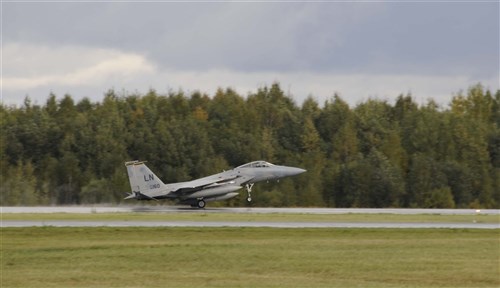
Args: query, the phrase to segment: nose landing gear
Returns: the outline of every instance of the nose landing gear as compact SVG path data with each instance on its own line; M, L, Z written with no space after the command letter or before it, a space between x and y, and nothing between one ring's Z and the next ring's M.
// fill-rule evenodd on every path
M251 192L252 188L254 184L255 183L248 183L250 184L246 184L245 187L247 191L248 194L247 201L250 202L252 201Z

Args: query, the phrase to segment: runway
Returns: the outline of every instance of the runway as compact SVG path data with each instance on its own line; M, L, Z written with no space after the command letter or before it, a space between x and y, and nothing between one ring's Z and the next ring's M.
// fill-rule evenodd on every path
M240 208L228 207L208 207L204 209L191 208L184 206L134 206L50 206L44 207L40 206L34 207L0 207L0 213L80 213L84 214L95 213L126 213L141 212L164 213L182 213L186 212L193 213L231 213L264 214L279 213L288 214L384 214L391 214L410 215L425 214L448 215L500 215L500 209L412 209L390 208L264 208L244 207Z
M254 227L277 228L401 228L436 228L459 229L500 229L500 225L493 223L401 223L343 222L253 222L211 221L69 221L55 220L35 221L13 220L1 221L1 228L14 227L210 227L214 228L229 227Z
M6 220L1 219L0 227L43 227L47 226L56 227L257 227L280 228L437 228L460 229L500 229L500 223L448 223L426 222L409 223L383 222L292 222L286 221L282 222L240 221L147 221L103 220L84 221L76 220ZM368 209L308 208L215 208L197 209L175 206L117 206L113 207L97 206L61 206L57 207L0 207L0 214L15 213L74 213L79 214L112 213L209 213L258 214L324 214L332 215L347 214L390 214L413 215L423 214L446 215L496 215L500 216L500 210L496 209L483 210L475 209Z

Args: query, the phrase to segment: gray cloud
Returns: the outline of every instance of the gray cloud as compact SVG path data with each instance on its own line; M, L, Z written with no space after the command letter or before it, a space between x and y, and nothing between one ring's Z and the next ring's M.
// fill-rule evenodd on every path
M365 69L376 71L408 70L414 72L430 70L444 73L484 66L489 73L498 67L491 63L498 59L498 3L470 3L5 3L4 22L4 41L26 40L59 45L67 44L113 48L117 47L147 54L162 66L180 69L206 69L222 67L230 69L251 71L272 70L286 71L296 69L339 71Z
M213 75L214 71L232 71L238 75L267 75L298 75L303 72L312 75L331 75L341 79L345 75L381 76L404 75L422 78L435 76L476 81L498 79L499 69L499 3L478 2L394 3L389 2L367 3L110 3L88 3L74 2L58 3L8 2L3 4L3 46L28 44L31 49L54 49L59 48L61 63L57 63L57 57L35 52L31 53L45 59L32 59L39 69L30 69L29 64L15 65L15 59L6 59L3 67L5 77L32 76L37 73L59 75L66 69L81 71L83 59L72 59L68 47L92 52L81 56L92 62L98 49L125 54L141 55L159 74L168 75L175 73L209 73ZM233 85L221 78L214 86ZM155 83L163 83L161 79L153 79L148 83L142 83L146 87ZM470 83L464 83L463 87L449 87L451 91L467 87ZM198 89L195 83L185 88ZM138 79L151 79L149 73L147 78L136 75ZM484 83L490 85L498 87L499 83ZM76 92L78 87L68 87ZM321 87L326 85L323 77ZM281 79L267 79L268 82Z

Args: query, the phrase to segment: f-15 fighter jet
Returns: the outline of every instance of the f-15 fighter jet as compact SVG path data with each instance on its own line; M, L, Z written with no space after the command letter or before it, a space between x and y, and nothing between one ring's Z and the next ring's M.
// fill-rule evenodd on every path
M148 200L171 199L178 200L180 204L187 204L193 207L204 208L207 202L231 199L239 194L237 191L244 187L246 188L248 195L247 200L251 202L251 189L256 182L277 180L284 177L300 174L306 171L300 168L275 165L265 161L255 161L237 167L233 169L209 176L186 182L164 184L142 161L135 161L125 162L132 192L124 199Z

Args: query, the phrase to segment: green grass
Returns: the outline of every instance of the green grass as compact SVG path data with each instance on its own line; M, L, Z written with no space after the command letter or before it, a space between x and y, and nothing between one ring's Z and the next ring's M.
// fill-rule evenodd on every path
M236 221L303 222L421 222L425 223L434 222L459 223L500 223L500 217L497 215L450 215L428 214L409 215L389 214L292 214L281 213L261 214L225 213L207 213L196 211L194 212L172 213L105 213L85 214L63 213L17 214L4 213L1 216L3 220L54 220L109 221Z
M41 227L37 228L1 228L2 251L0 287L224 287L500 287L499 265L500 245L499 230L465 229L288 229L254 228L70 228Z

